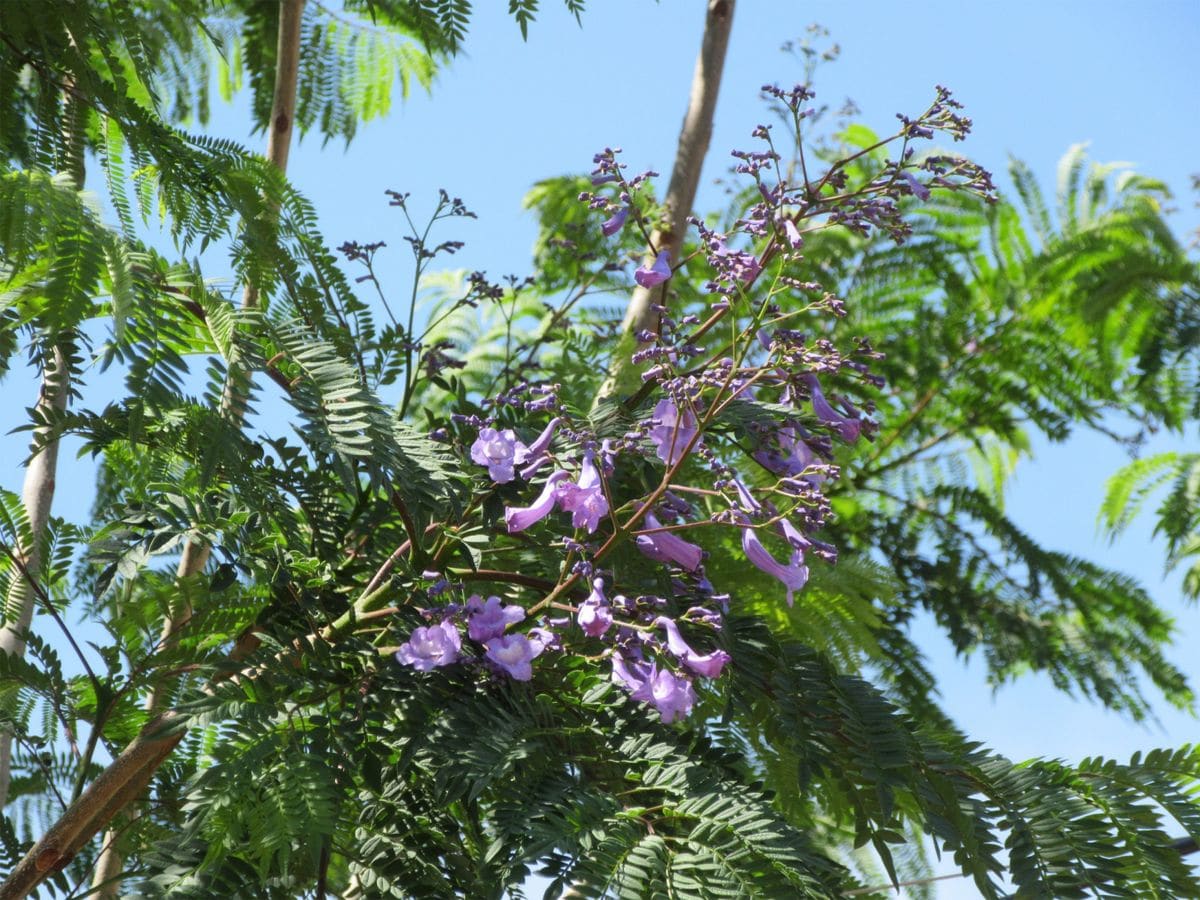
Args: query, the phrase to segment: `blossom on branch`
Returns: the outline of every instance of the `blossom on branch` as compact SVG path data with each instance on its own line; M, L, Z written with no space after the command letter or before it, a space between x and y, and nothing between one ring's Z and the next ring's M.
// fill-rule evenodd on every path
M656 447L656 455L668 465L673 465L681 459L685 450L696 434L698 429L696 417L690 409L680 410L672 400L665 399L656 404L651 420L654 424L649 434Z
M576 528L585 528L590 533L594 533L601 519L609 512L609 506L603 491L598 471L593 462L594 452L590 450L585 452L577 480L573 482L565 482L558 485L558 501L561 509L572 514L572 525Z
M569 477L568 473L558 469L548 478L539 497L528 507L510 507L505 510L505 519L507 531L511 534L525 530L538 522L552 512L557 501L559 484Z
M580 604L577 613L577 621L584 633L593 637L602 637L612 625L613 621L612 613L603 591L603 581L600 577L593 580L593 588L587 599Z
M537 657L544 648L544 644L539 641L532 641L524 634L513 634L493 638L486 642L486 658L517 681L529 681L532 677L531 661Z
M395 655L400 663L411 666L419 671L429 671L433 668L452 664L457 661L461 650L461 638L455 625L447 619L436 625L416 628L409 640L398 649Z
M473 461L488 468L489 477L499 485L512 481L514 477L514 466L518 449L523 451L525 447L517 438L515 433L512 429L498 430L491 428L482 428L471 448L470 454Z
M635 280L638 285L648 289L656 286L668 280L672 274L670 266L670 251L664 250L659 252L652 265L642 267L635 271Z
M730 660L730 655L719 649L703 655L696 653L683 638L675 621L666 617L661 616L656 618L653 624L664 629L667 635L668 650L687 668L697 675L708 678L715 678L720 675L724 667Z
M479 595L474 595L467 599L466 607L468 615L468 635L472 640L483 643L502 635L508 625L522 621L525 617L525 611L518 605L503 605L499 597L491 596L484 602Z
M635 539L635 545L647 556L659 562L677 565L688 571L695 572L700 568L704 554L702 548L683 539L668 531L652 531L651 533L639 534ZM647 513L644 519L647 529L659 529L663 527L653 513Z

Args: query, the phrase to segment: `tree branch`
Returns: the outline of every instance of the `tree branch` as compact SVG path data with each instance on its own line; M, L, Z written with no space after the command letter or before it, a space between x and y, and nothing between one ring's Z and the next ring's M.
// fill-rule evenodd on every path
M267 144L266 158L282 172L286 170L294 127L297 96L301 30L305 0L282 0L279 11L275 79ZM123 861L116 834L109 834L97 862L92 885L99 900L109 900L118 896ZM177 570L177 579L181 580L203 571L208 561L211 548L205 543L190 539L185 545ZM244 412L244 399L236 367L231 367L221 401L222 413L234 422L240 422ZM180 630L193 613L186 598L181 598L164 621L160 642L161 646L170 647L177 641ZM152 714L162 708L169 681L161 678L153 687L147 699L146 708ZM258 305L258 292L255 284L246 283L241 306L250 310ZM130 793L126 803L141 793L141 788ZM149 783L152 768L143 787Z
M708 0L701 48L696 63L688 106L681 130L671 177L664 201L665 223L651 234L650 253L668 249L673 264L679 263L687 219L693 207L703 164L711 138L713 120L733 19L735 0ZM634 289L621 326L621 334L611 364L610 374L597 396L598 401L637 388L637 368L629 359L637 344L636 334L647 330L657 332L660 318L654 308L652 290L639 286Z

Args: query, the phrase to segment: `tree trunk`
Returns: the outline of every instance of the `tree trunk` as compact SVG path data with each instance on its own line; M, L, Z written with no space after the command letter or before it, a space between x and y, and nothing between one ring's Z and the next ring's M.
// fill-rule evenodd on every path
M29 580L37 578L42 570L42 546L55 492L57 462L59 445L57 439L47 441L31 459L25 472L22 499L28 521L30 538L28 546L18 546L16 550L23 563L26 577L16 577L5 601L5 625L0 631L0 652L19 657L25 653L25 635L32 621L36 592ZM69 347L61 344L53 349L44 369L41 391L34 411L37 419L52 418L54 414L65 410L69 393ZM13 734L7 729L0 734L0 809L6 805L11 778L11 763ZM37 428L32 446L36 447L44 439L45 428Z
M25 636L31 624L37 591L34 581L40 577L42 570L42 547L55 493L59 443L57 439L45 440L47 429L40 427L35 430L31 449L43 445L27 466L23 484L22 499L29 527L29 545L15 548L25 570L14 581L5 600L4 626L0 631L0 653L22 657L26 646ZM65 411L70 393L70 360L75 347L69 334L56 335L49 359L43 363L42 384L35 410L35 421L54 418L55 414ZM86 109L70 95L74 81L67 77L62 96L64 115L62 129L62 169L71 177L75 190L82 190L85 182L83 132ZM0 729L0 810L6 806L11 782L13 732Z
M275 77L267 143L266 159L285 173L294 129L300 50L301 28L305 0L282 0L279 17ZM92 885L96 897L109 900L118 896L123 859L118 843L121 829L115 828L106 833L94 872ZM208 545L193 540L186 543L177 570L177 581L203 572L211 553ZM164 621L159 644L165 648L173 645L192 614L191 605L182 597ZM237 372L230 372L222 398L221 413L232 422L239 422L244 414L244 402L239 389ZM146 702L146 710L153 715L162 709L171 683L166 679L159 679L152 688ZM254 285L247 283L244 288L242 308L257 306L258 294ZM150 782L147 776L143 789Z
M662 250L669 250L672 266L679 264L683 241L711 137L713 120L733 19L735 0L708 0L702 43L695 67L688 106L682 126L672 173L664 201L665 225L651 234L650 258ZM621 326L621 336L616 347L609 375L597 396L597 401L636 390L639 385L639 370L629 359L637 346L636 334L642 331L658 332L659 318L653 303L656 294L665 298L665 288L646 289L639 285L634 289Z

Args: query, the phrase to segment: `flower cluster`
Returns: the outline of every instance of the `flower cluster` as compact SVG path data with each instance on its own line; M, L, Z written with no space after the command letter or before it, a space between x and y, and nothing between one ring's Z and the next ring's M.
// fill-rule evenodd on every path
M697 679L719 679L732 660L721 644L724 618L742 585L723 595L708 579L705 531L733 528L744 571L777 588L789 607L808 580L813 559L834 563L837 549L816 536L829 521L838 447L873 438L872 405L852 399L862 386L881 385L869 368L878 355L863 341L847 352L797 327L805 316L844 315L842 300L814 279L799 277L807 231L838 226L862 233L880 228L899 241L907 233L898 213L905 198L926 202L934 189L990 190L990 182L966 164L937 156L915 161L908 143L941 130L958 137L970 125L942 90L926 114L901 123L901 155L856 178L842 160L812 180L801 158L801 181L786 181L767 125L753 131L767 149L736 152L737 170L754 180L750 203L728 234L691 219L698 238L689 273L706 264L705 299L692 311L672 309L672 261L661 249L632 273L635 284L655 291L656 329L636 334L639 345L628 362L641 372L641 390L621 400L629 417L596 422L567 412L553 385L523 383L491 399L491 416L461 416L458 444L486 474L479 495L503 513L492 558L519 560L542 553L550 578L492 569L472 574L541 593L530 605L477 595L426 613L430 624L415 629L396 656L418 671L472 661L516 680L530 680L534 660L550 647L608 660L612 681L671 723L687 715L698 701ZM646 231L639 191L653 172L627 179L615 149L596 154L591 190L578 197L597 217L601 234L613 237L631 221ZM763 89L791 113L797 128L812 117L810 90ZM533 426L519 414L555 413L547 425ZM614 553L624 545L645 561L638 566Z
M425 671L459 662L462 655L462 639L458 620L465 619L468 638L482 649L484 659L491 667L521 682L532 679L532 660L542 653L550 641L535 631L528 635L519 633L506 634L507 626L519 623L526 618L526 611L520 606L503 604L499 597L491 596L485 600L478 595L472 595L461 608L451 606L439 611L427 613L432 618L439 618L437 624L415 629L410 638L395 654L398 661L419 671Z

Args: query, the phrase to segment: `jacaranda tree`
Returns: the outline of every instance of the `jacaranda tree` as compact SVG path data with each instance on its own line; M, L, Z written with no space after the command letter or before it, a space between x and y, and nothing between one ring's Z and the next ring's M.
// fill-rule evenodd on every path
M1161 219L1162 185L1068 155L1056 213L1023 167L1013 166L1019 203L999 197L986 171L939 146L966 137L971 123L944 87L888 136L859 125L829 130L810 86L764 87L764 122L735 154L741 189L722 213L691 214L735 3L712 0L678 158L660 199L654 172L629 173L615 149L598 151L588 172L539 184L528 198L541 224L533 277L522 281L447 271L468 206L450 194L387 193L417 270L407 290L376 275L383 243L329 243L285 173L292 125L343 138L386 108L388 84L422 82L468 38L469 2L346 2L58 1L0 3L0 373L26 350L46 385L32 407L26 496L0 495L0 574L7 603L0 669L12 776L1 834L4 898L35 892L171 897L516 896L535 870L551 880L548 896L878 896L925 871L926 846L947 852L988 898L1008 879L1023 896L1195 896L1200 885L1172 840L1200 836L1200 752L1188 747L1111 760L1012 762L968 739L942 712L907 623L929 609L961 650L982 649L998 682L1031 668L1137 719L1148 711L1144 685L1185 706L1191 690L1164 653L1172 624L1134 581L1036 544L1003 514L1004 478L1032 428L1058 438L1119 408L1150 427L1178 427L1194 413L1196 266ZM184 117L203 119L211 81L234 90L246 77L267 156L180 129ZM71 434L99 464L97 499L87 523L50 515L56 442ZM93 359L126 373L120 396L93 396L84 377ZM236 297L211 288L212 247L227 246ZM105 178L111 223L87 199L85 161ZM138 219L167 223L172 248L143 243ZM84 615L106 636L84 649L70 622ZM537 3L510 3L517 25L529 28Z

